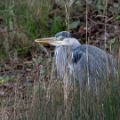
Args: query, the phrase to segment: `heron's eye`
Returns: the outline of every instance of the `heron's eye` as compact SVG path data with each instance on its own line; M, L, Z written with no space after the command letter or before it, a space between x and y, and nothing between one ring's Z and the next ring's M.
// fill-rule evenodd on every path
M63 36L60 36L56 39L61 40L65 39L64 38Z

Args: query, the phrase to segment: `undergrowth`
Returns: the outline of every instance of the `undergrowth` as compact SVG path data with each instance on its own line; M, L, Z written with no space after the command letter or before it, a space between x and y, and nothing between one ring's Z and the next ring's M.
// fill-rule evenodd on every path
M6 71L2 70L1 71L2 67L0 67L0 84L5 89L6 86L13 90L14 92L8 95L6 99L3 97L5 93L1 92L0 91L0 95L3 95L0 99L0 120L18 120L59 120L120 120L120 113L120 88L119 84L115 87L113 87L113 84L105 85L103 89L99 95L92 94L91 91L86 89L83 94L80 87L72 89L68 99L67 104L65 104L64 99L64 86L62 81L57 80L54 66L51 61L53 61L52 57L51 57L53 53L45 48L42 44L39 49L38 45L33 48L34 40L38 38L54 36L57 32L65 30L69 30L71 32L76 33L75 35L84 43L88 42L85 37L85 32L87 26L83 27L86 23L85 19L88 17L89 22L91 18L95 16L92 22L96 25L97 21L101 20L100 25L91 30L92 32L88 29L88 35L97 31L96 35L102 43L102 46L104 46L104 42L100 38L106 31L101 31L99 36L99 27L103 30L103 26L106 27L105 18L107 16L106 10L108 6L111 12L111 10L107 3L114 3L112 12L113 18L112 18L110 13L108 16L116 23L115 30L118 30L120 15L118 8L119 3L113 0L109 1L102 0L98 1L88 0L88 7L89 9L88 14L86 14L87 6L84 1L78 0L65 0L60 2L56 0L57 2L50 0L32 0L34 1L26 0L27 1L21 0L1 0L0 3L0 58L1 64L11 61L11 65L13 68L11 73L11 70L9 75L1 76L1 74L9 70L5 68ZM30 58L31 56L30 62L32 61L32 66L28 61L25 64L22 58L18 63L20 57L27 59L25 55L32 51L31 50L36 52L31 53ZM117 40L117 36L112 35L110 43L110 47L117 46L118 49L120 44L115 44ZM88 16L91 11L94 15L90 18ZM6 81L12 85L3 85ZM120 56L118 50L117 52L118 61ZM82 37L80 38L77 33L80 33ZM18 75L15 74L18 69ZM108 81L114 81L112 78ZM119 72L118 82L120 79ZM99 41L95 40L95 43L99 42ZM107 30L112 30L111 27ZM13 79L16 83L16 84L13 83ZM11 87L14 84L14 88ZM91 40L92 44L94 42ZM75 14L76 16L72 16ZM112 23L110 22L108 25ZM24 71L28 71L25 73ZM20 86L16 85L20 84ZM18 60L17 62L14 61ZM15 64L20 63L17 65Z

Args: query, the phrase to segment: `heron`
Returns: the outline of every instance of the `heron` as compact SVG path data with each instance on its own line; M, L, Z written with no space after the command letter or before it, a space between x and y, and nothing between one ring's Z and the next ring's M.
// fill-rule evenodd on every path
M67 70L68 72L67 76L68 75L69 76L67 79L69 83L70 76L71 78L72 76L75 80L75 81L79 82L81 86L86 86L87 84L95 90L96 86L100 86L101 82L102 83L104 84L106 79L108 79L112 74L112 76L116 76L117 74L117 59L111 54L99 48L92 45L85 44L81 44L70 32L66 31L64 31L57 33L54 37L50 37L46 38L36 39L35 42L46 43L55 46L54 56L54 60L57 70L57 76L61 79L63 79L66 72Z

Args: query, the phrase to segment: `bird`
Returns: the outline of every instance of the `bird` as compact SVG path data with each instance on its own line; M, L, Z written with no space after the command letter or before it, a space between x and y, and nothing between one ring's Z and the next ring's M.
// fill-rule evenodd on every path
M103 85L109 77L114 76L114 77L117 76L118 71L117 70L117 59L111 54L95 46L87 44L81 44L73 35L73 34L67 31L61 31L63 32L59 32L53 37L44 38L36 39L35 42L46 43L55 46L54 56L54 60L57 70L57 75L59 79L64 79L64 76L67 70L67 75L68 75L67 79L68 83L71 77L78 83L83 87L84 85L84 89L88 84L93 91L95 91L97 86L99 88L101 84Z

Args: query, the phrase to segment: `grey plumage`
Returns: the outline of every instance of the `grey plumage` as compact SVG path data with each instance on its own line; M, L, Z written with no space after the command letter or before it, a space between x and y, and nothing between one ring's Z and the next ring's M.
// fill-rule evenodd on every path
M87 84L88 76L89 78L89 85L93 87L94 88L97 82L97 85L101 84L102 81L104 83L105 81L110 75L117 76L117 60L110 54L94 46L90 45L81 45L79 42L79 45L77 39L74 39L68 36L72 36L70 35L65 35L69 37L65 40L65 41L69 40L69 44L68 46L64 45L57 46L55 50L55 62L57 69L57 74L60 79L64 79L63 78L66 71L66 68L69 68L69 75L71 75L73 74L75 80L79 81L82 86ZM66 37L61 33L59 33L59 36L57 33L57 37L61 36ZM66 34L69 34L67 31ZM87 55L88 57L88 62L87 59ZM72 74L71 74L71 70L72 72ZM89 74L86 73L88 72Z

